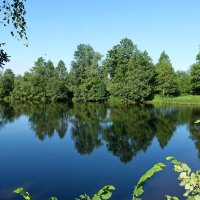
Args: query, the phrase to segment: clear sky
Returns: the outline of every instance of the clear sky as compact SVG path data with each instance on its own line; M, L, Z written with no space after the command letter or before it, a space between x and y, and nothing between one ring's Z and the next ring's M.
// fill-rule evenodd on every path
M16 74L21 74L31 68L38 57L42 56L46 59L50 59L56 64L60 59L64 60L69 70L70 63L73 58L73 53L79 43L89 43L97 51L106 56L107 50L111 49L113 45L118 44L122 38L127 37L131 39L137 45L140 50L147 50L155 63L163 49L169 55L175 69L178 70L187 70L191 64L195 62L195 57L199 50L200 40L200 0L27 0L26 4L27 14L26 18L28 26L28 38L29 48L23 47L23 41L18 41L10 36L8 29L1 28L1 41L8 43L5 48L11 57L11 62L6 65L7 68L11 68Z

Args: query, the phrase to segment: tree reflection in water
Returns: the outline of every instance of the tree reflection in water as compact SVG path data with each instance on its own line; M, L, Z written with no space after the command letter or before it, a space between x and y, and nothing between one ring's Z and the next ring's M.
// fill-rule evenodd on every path
M153 139L156 138L159 143L161 148L165 148L172 137L178 125L184 124L188 124L192 140L195 142L196 148L200 151L200 125L195 125L194 121L200 118L200 108L190 106L186 107L142 105L143 106L127 106L125 105L111 106L104 104L94 104L90 103L86 104L76 104L72 105L66 104L27 104L0 104L0 128L22 116L27 116L28 118L30 127L41 141L47 137L51 137L56 133L61 139L65 137L69 126L71 137L74 142L75 149L81 154L89 154L102 145L105 145L108 151L119 158L122 162L126 163L130 161L141 151L146 151L151 144Z

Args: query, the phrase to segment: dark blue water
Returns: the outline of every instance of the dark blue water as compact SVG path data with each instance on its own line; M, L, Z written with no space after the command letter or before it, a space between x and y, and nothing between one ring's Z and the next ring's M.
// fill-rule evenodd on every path
M113 194L113 200L128 200L132 198L132 191L140 176L156 163L161 161L166 162L165 157L169 155L175 156L178 160L188 163L193 170L200 168L199 151L200 153L200 126L194 125L194 121L200 118L200 107L188 106L112 106L97 104L77 104L73 105L61 104L50 104L44 105L29 104L17 105L2 104L0 107L0 199L6 200L21 199L12 193L13 189L23 186L32 195L34 199L47 199L52 196L56 196L61 200L73 200L81 194L87 193L88 195L92 195L105 185L110 184L114 185L117 189ZM177 175L172 171L172 167L170 164L164 171L157 174L145 184L145 192L142 198L146 200L164 199L165 194L181 197L184 190L178 186Z

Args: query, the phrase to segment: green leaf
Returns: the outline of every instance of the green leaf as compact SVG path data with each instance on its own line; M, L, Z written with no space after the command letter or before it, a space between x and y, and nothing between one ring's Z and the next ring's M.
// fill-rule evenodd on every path
M172 196L174 197L167 195L164 196L168 199L166 200L179 200L178 197Z
M195 196L194 197L195 200L200 200L200 195L197 195Z
M200 119L199 119L194 122L195 124L200 123Z
M176 158L173 158L175 157L169 156L167 157L166 158L167 162L168 161Z
M51 197L51 198L48 199L50 200L59 200L55 197Z
M101 189L95 194L94 195L92 199L87 195L86 194L82 195L80 195L80 199L76 199L78 200L82 199L91 200L109 200L111 198L112 194L112 192L110 191L115 190L115 187L111 185L106 185L108 186L105 186Z
M133 195L133 200L137 199L137 197L141 196L144 192L143 187L147 180L153 176L154 174L155 173L160 171L164 169L166 165L162 163L158 163L155 165L142 176L137 184L134 188Z
M19 188L18 188L15 190L13 192L22 196L24 196L22 197L26 200L32 200L32 198L28 192L27 193L23 187Z

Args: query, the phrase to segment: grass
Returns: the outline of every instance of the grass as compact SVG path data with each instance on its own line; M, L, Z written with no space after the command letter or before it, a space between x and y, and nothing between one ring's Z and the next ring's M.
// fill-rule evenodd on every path
M148 101L148 103L161 103L172 104L170 103L175 104L199 104L200 106L200 95L189 95L185 96L173 97L164 97L166 98L156 95L152 101Z

